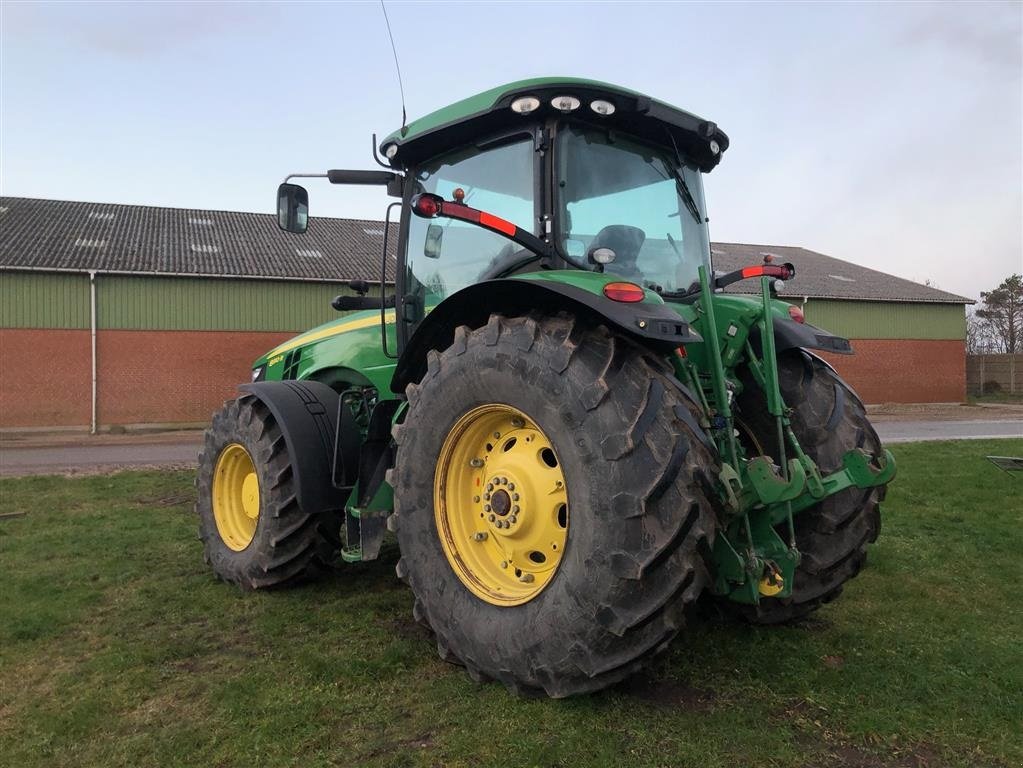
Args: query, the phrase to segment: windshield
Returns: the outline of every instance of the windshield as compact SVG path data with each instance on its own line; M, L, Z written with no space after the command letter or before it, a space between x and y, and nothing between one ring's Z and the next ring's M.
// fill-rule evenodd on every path
M468 222L448 218L426 219L412 216L409 225L405 282L406 304L411 304L411 315L405 319L414 325L421 319L425 307L436 305L445 297L464 287L498 275L518 258L522 248L504 236ZM508 143L482 149L475 146L463 149L421 166L415 170L416 190L437 194L450 201L455 199L455 189L464 191L463 202L468 206L494 214L529 232L535 232L533 165L533 139L527 136L514 138Z
M559 244L565 254L578 263L589 263L587 257L598 247L614 251L614 260L603 271L637 282L661 292L684 292L698 280L698 266L709 265L709 240L700 172L687 166L680 167L673 150L656 149L593 127L569 126L559 133L557 147Z

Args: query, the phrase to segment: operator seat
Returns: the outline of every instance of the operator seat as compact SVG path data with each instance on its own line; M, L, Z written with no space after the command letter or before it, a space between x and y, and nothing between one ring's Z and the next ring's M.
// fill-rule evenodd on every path
M644 274L637 268L637 260L646 236L642 229L629 225L618 224L606 226L599 231L590 244L590 253L599 248L608 248L615 253L615 260L605 266L604 272L613 274L632 279L641 278Z

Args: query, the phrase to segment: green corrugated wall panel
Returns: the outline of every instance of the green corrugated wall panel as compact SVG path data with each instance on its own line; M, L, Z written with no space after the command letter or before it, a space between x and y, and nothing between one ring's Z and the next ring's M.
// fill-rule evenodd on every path
M821 300L810 298L805 305L806 321L849 339L965 339L965 307L959 304L939 304ZM802 303L795 297L785 297L794 304Z
M136 277L99 274L96 279L99 328L121 329L302 331L339 316L328 304L335 295L351 292L337 284L227 279ZM965 313L963 305L823 300L810 298L806 305L807 321L851 339L965 339ZM89 327L89 281L87 275L0 271L0 328L65 328L80 329ZM797 297L786 297L794 303L801 303Z
M330 300L340 293L352 293L338 284L228 279L160 278L98 275L97 280L98 323L100 328L147 330L217 330L302 331L337 317L338 313L330 307Z
M89 279L87 275L51 273L12 272L4 270L0 272L0 328L41 328L86 329L90 328Z

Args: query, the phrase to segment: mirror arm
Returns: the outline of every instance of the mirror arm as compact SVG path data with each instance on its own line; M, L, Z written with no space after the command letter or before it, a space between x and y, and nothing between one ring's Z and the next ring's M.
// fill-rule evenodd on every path
M392 172L376 171L352 170L332 169L327 172L326 176L331 184L369 185L389 185L398 175Z
M403 197L404 175L392 172L352 170L342 170L334 169L324 173L292 173L287 175L283 183L287 183L293 178L325 178L333 184L372 185L386 185L387 195L394 197Z
M294 178L328 178L327 174L323 173L293 173L287 175L282 183L287 183Z

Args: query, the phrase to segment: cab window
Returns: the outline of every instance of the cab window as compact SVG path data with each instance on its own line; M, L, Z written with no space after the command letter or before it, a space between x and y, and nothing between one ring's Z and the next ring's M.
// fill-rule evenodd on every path
M423 313L449 295L466 286L494 276L521 248L506 237L469 223L447 218L425 219L412 215L409 227L405 281L406 307L405 319L414 325L422 318ZM481 149L470 146L415 169L416 191L434 193L448 200L456 200L455 189L462 189L464 204L506 219L524 230L535 233L533 162L533 142L530 136L519 136L502 145Z

